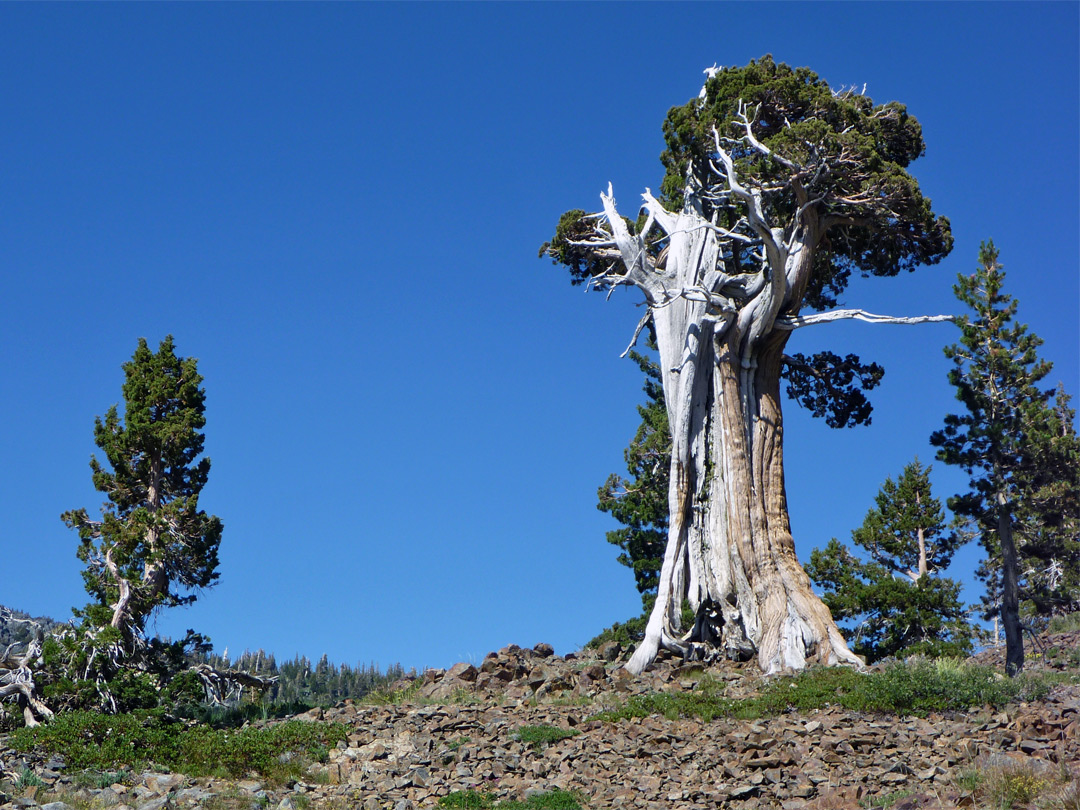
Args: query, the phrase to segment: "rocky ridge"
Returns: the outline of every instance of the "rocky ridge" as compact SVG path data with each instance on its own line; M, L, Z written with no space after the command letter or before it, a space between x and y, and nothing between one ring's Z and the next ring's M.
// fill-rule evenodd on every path
M431 807L452 791L479 790L499 799L518 799L554 789L574 791L588 808L783 808L789 810L858 807L889 796L898 810L976 806L960 777L965 769L1021 766L1051 782L1066 773L1080 780L1080 685L1058 685L1046 699L996 712L987 709L904 718L853 712L836 707L753 721L668 719L658 716L605 723L588 717L637 693L693 691L704 677L725 681L725 696L752 695L761 681L752 665L687 666L672 660L660 661L636 678L617 666L621 650L610 644L597 654L556 656L547 644L528 649L510 646L489 654L479 666L463 663L396 684L396 698L382 705L352 702L309 712L300 719L338 721L349 729L348 739L330 752L328 762L311 766L305 781L274 787L253 779L232 781L147 773L127 785L86 788L57 761L40 762L0 750L0 762L9 777L29 767L44 784L14 799L0 795L0 810L40 807L49 810L80 806L136 810L205 806L299 810L313 807L406 810ZM543 746L518 739L522 727L561 728L567 737ZM1052 638L1048 643L1068 650L1080 645L1080 632ZM50 801L62 795L67 806Z

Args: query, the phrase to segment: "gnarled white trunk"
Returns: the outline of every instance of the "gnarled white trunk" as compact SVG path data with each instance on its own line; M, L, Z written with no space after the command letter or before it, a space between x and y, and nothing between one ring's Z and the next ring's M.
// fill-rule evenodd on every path
M733 236L703 218L692 192L679 215L668 212L648 193L643 199L650 218L642 234L631 234L617 212L610 192L601 197L613 248L626 270L619 280L643 289L654 321L672 437L668 538L656 602L644 639L627 666L635 674L652 661L661 646L698 659L722 655L745 660L756 655L764 672L803 668L810 663L861 663L849 650L825 606L817 596L796 557L787 514L784 482L779 381L784 345L796 323L777 323L781 312L796 315L811 269L818 224L810 215L804 217L796 237L766 226L758 197L745 191L751 222L763 245L763 271L753 276L725 274L720 239ZM667 248L659 261L649 256L644 239L655 222L667 236ZM679 620L685 600L696 616L693 627L683 628Z
M764 672L803 668L810 663L861 663L849 650L823 602L816 596L796 556L787 513L782 450L782 420L779 397L780 365L788 332L775 332L746 351L747 331L733 321L719 334L705 316L704 303L682 301L654 311L666 392L677 392L668 402L673 441L669 499L669 538L661 572L657 601L642 642L627 668L640 673L662 646L691 658L710 658L718 655L743 660L756 656ZM693 627L679 626L684 600L696 614ZM681 356L672 359L678 334L686 335Z
M14 620L35 625L34 636L21 655L15 654L12 649L17 645L11 645L0 653L0 702L15 696L23 713L25 725L31 727L52 719L53 713L40 699L33 679L35 667L41 663L44 639L43 632L36 622L29 620Z

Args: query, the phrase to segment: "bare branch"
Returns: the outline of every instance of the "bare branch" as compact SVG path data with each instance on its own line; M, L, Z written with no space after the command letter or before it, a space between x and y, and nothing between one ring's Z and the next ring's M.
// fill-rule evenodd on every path
M790 160L775 153L757 139L752 132L752 123L757 120L757 115L760 109L760 104L755 108L754 119L749 119L746 114L747 106L740 98L737 116L739 120L735 122L736 126L742 125L745 130L745 139L752 147L765 156L771 157L782 165L791 170L798 171L801 167Z
M632 339L624 352L620 354L620 358L625 358L634 347L642 331L652 317L652 309L649 308L639 322L633 334Z
M788 331L807 326L849 319L861 320L869 323L910 325L917 324L943 322L955 322L957 316L947 315L915 316L906 317L879 315L867 312L860 309L846 309L803 316L799 316L778 318L775 322L775 328Z

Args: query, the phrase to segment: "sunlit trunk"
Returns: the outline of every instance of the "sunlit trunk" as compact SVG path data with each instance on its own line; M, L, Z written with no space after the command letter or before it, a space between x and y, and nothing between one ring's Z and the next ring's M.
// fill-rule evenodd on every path
M627 667L640 673L662 646L690 658L708 659L719 656L743 660L755 657L766 673L818 664L857 663L797 559L787 512L782 449L782 418L779 395L782 356L788 333L769 334L746 359L744 333L733 322L716 342L708 324L697 337L687 323L704 304L680 302L655 313L665 384L673 442L669 498L669 538L659 582L658 598L647 627L645 638ZM680 330L691 337L680 358L672 361L671 354ZM685 602L696 614L693 626L683 627L680 618Z

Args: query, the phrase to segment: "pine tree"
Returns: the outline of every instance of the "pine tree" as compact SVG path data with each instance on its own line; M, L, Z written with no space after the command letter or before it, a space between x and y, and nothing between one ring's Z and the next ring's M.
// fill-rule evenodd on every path
M950 500L950 510L970 522L989 557L981 572L990 586L990 602L998 601L1006 639L1006 671L1013 675L1023 670L1024 656L1020 611L1021 579L1026 577L1022 557L1042 545L1041 556L1055 561L1058 548L1067 543L1071 525L1074 561L1077 492L1076 439L1067 399L1055 403L1053 391L1039 387L1052 366L1037 356L1042 341L1023 324L1014 322L1018 303L1003 291L1005 274L998 260L999 254L992 241L981 245L978 270L970 276L961 275L955 289L957 297L973 311L957 320L962 331L960 342L945 349L954 366L948 375L966 412L947 415L944 429L930 437L942 461L960 466L970 477L970 490ZM1062 583L1054 579L1053 592Z
M659 367L647 356L631 351L630 356L645 375L644 391L648 400L637 408L642 421L624 454L629 478L612 474L598 492L598 509L611 515L624 527L607 533L607 541L622 549L617 561L631 568L646 611L650 608L656 592L668 531L668 479L670 468L671 438Z
M115 405L95 421L94 441L104 454L107 468L94 456L91 460L94 487L108 497L101 520L91 520L84 508L62 514L63 522L80 533L79 558L87 565L83 573L87 591L94 600L81 612L86 630L111 643L110 656L115 664L145 647L144 629L148 618L157 608L187 604L195 600L197 590L211 586L216 581L222 522L199 509L199 496L207 481L211 460L201 456L204 447L205 393L195 359L176 356L171 335L153 353L141 338L132 360L124 364L123 415Z
M973 631L966 619L966 612L959 599L960 584L937 574L948 566L959 542L956 534L945 533L944 515L940 501L931 495L929 471L916 460L905 467L897 481L888 478L875 498L876 506L869 510L861 526L852 532L853 543L864 551L870 560L860 560L834 538L824 550L814 549L807 570L815 584L826 589L823 598L837 622L852 621L856 624L842 629L855 650L869 661L900 654L968 654Z

